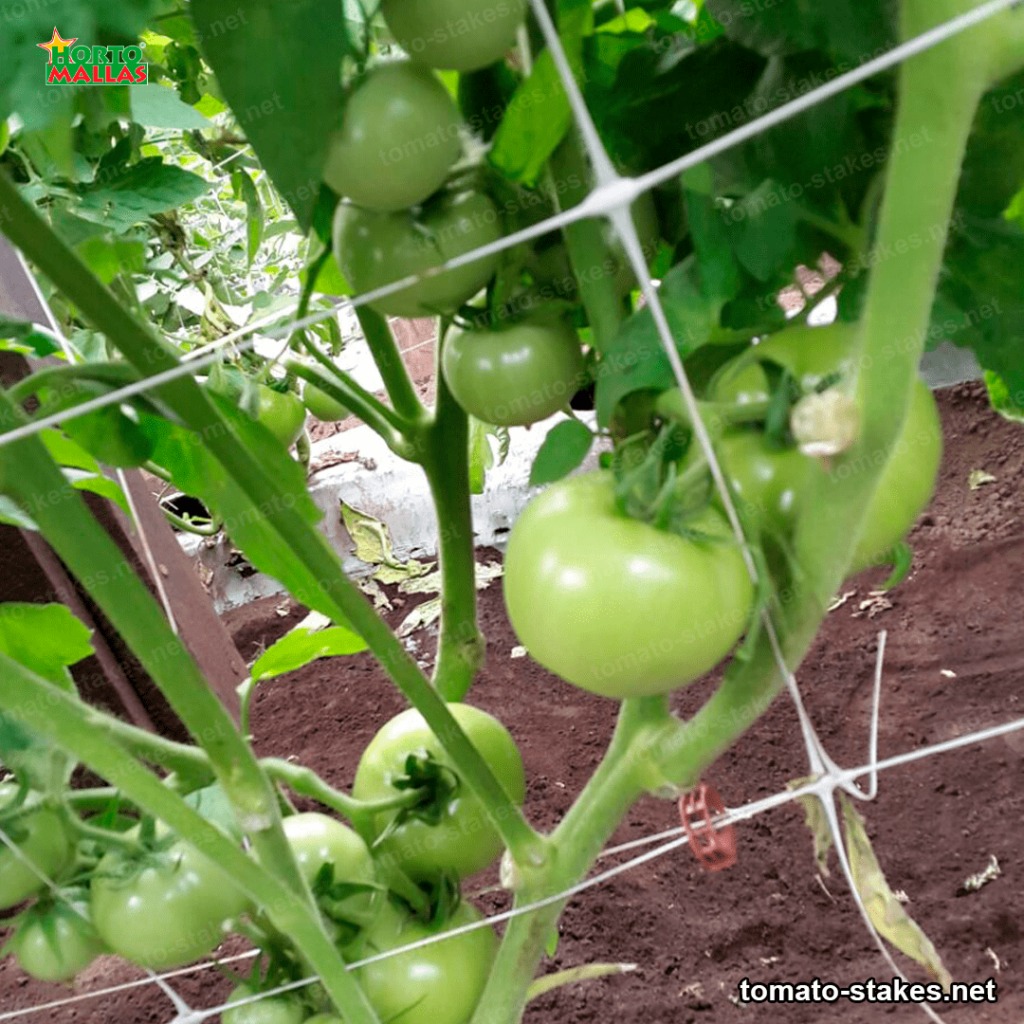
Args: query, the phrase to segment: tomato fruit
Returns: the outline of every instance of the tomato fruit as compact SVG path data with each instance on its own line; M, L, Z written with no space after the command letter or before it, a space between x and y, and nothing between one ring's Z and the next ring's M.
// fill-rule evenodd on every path
M491 927L482 928L357 968L354 973L381 1020L405 1024L464 1024L469 1020L482 993L497 951L497 939ZM388 904L378 923L371 928L360 951L362 958L410 944L483 919L483 914L464 901L441 928L417 921Z
M740 552L722 516L710 507L693 519L692 528L715 539L696 540L665 532L621 514L616 507L612 473L603 470L559 481L531 501L513 526L506 552L505 602L514 631L534 659L575 686L615 699L664 693L691 682L723 659L742 635L753 605L753 587Z
M221 1024L303 1024L307 1010L299 999L287 994L263 997L257 1001L224 1010L221 1014ZM228 1003L255 995L257 991L245 983L234 988L226 1001Z
M313 1017L307 1019L303 1024L344 1024L341 1018L330 1014L318 1014Z
M99 936L113 952L139 965L160 971L186 965L209 954L224 939L223 923L247 910L247 897L221 867L190 844L180 840L164 851L145 855L141 860L131 860L116 851L103 856L91 881L90 912Z
M12 907L47 887L44 879L56 880L71 863L74 857L74 848L58 813L48 808L40 807L5 823L0 819L0 825L16 845L25 859L19 858L7 844L0 844L0 910ZM0 808L4 808L12 802L17 793L17 786L12 784L0 785ZM29 806L39 802L38 796L30 794L27 799ZM31 863L39 871L32 871Z
M306 410L299 398L291 392L285 393L279 392L261 383L257 388L259 396L259 421L265 425L284 447L289 448L295 443L302 432L306 417Z
M347 418L352 414L345 406L315 385L307 382L304 387L303 394L303 401L310 414L322 422L336 422Z
M50 982L68 981L87 967L105 948L88 917L88 907L84 904L47 901L31 906L19 919L16 931L5 949L15 955L23 971L37 979Z
M815 463L794 447L779 449L769 448L761 432L750 430L728 431L717 443L716 450L729 479L741 511L744 515L757 521L763 527L786 534L793 528L801 494L807 485L808 475Z
M910 529L932 496L942 455L941 423L934 397L922 380L915 381L905 423L879 479L862 524L861 532L850 568L853 573L885 561L887 553ZM789 327L756 346L757 361L726 365L711 391L716 401L767 401L770 387L760 362L770 360L789 370L805 390L812 390L833 376L848 377L855 369L852 355L858 325L839 322L825 327ZM770 529L789 531L799 510L799 494L807 485L806 474L801 482L800 460L806 464L805 474L820 468L818 463L794 451L770 452L749 433L723 440L723 459L741 499L765 511ZM796 492L796 500L789 499L790 492Z
M312 812L290 816L283 821L284 833L295 855L298 865L311 888L325 866L332 865L332 886L356 886L356 891L343 891L337 898L330 896L329 915L333 921L352 926L344 940L348 942L357 930L373 922L380 909L385 891L378 884L376 867L371 852L358 834L340 822L324 814Z
M579 339L574 329L563 321L523 321L496 331L465 331L453 328L445 339L442 360L444 378L461 407L483 422L502 426L527 425L547 417L566 406L585 381L584 364Z
M440 820L436 825L414 815L405 815L394 824L398 811L378 813L374 825L378 836L387 833L374 847L376 855L390 858L415 880L435 878L439 872L454 872L461 878L486 868L500 853L503 843L480 801L462 781L449 796ZM392 784L405 777L408 755L429 753L437 763L457 776L454 763L416 708L410 708L390 720L371 740L358 765L352 792L359 800L378 800L393 797L401 792ZM503 725L487 713L469 705L453 703L448 708L516 804L521 804L526 792L523 762L513 740Z
M423 0L383 0L381 9L388 27L398 44L415 60L436 68L465 72L479 69L499 61L515 42L517 30L526 15L526 0Z
M459 155L461 117L451 96L438 78L424 66L405 60L381 64L369 71L347 98L340 127L332 138L323 178L333 190L368 210L397 211L421 202L440 188Z
M416 218L409 212L387 214L370 211L348 204L340 204L334 219L334 253L343 275L357 293L364 293L426 271L502 237L502 226L498 212L492 201L482 193L467 192L439 197ZM456 309L486 285L498 265L498 257L493 254L424 279L370 303L380 314L405 317L425 317Z

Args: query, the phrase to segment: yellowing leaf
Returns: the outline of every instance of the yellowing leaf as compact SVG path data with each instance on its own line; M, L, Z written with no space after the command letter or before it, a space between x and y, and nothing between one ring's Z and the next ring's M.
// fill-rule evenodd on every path
M833 837L820 799L814 794L796 798L805 811L805 822L812 835L815 857L818 869L823 876L828 877L830 873L827 863L829 853L833 845ZM791 789L797 789L816 780L812 778L804 778L791 781L787 787Z

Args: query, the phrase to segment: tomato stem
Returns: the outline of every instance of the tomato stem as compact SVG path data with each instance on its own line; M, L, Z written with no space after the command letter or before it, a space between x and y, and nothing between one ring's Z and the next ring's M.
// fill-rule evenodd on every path
M386 319L368 306L356 307L356 314L368 345L396 413L404 419L413 422L421 421L426 412L414 387L406 365Z

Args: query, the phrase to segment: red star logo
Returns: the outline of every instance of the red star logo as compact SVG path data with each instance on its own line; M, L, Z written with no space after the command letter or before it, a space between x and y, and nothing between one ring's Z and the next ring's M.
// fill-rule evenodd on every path
M65 50L77 41L77 37L70 39L63 39L55 26L52 38L48 43L36 44L37 46L48 50L48 63L53 64L53 52L55 48L62 57Z

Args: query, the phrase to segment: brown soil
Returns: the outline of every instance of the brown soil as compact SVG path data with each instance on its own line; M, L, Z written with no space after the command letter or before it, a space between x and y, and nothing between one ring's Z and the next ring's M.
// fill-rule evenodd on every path
M799 676L808 707L830 754L843 766L866 761L876 632L889 633L879 745L882 758L1024 716L1024 493L1024 433L990 413L977 386L965 386L940 396L948 446L938 494L911 538L917 553L912 576L887 597L893 605L873 617L853 615L881 574L867 574L848 583L857 594L831 614ZM801 812L792 804L737 827L739 864L721 874L704 874L684 848L574 898L562 919L560 947L545 971L596 960L636 963L635 973L561 990L533 1003L527 1024L746 1022L871 1024L925 1019L917 1007L845 1003L742 1008L733 1002L740 979L851 982L892 977L857 915L833 854L829 879L818 878ZM1011 1023L1024 1020L1024 876L1021 778L1024 734L1015 734L883 772L877 801L860 805L882 867L959 982L997 980L997 1005L940 1008L946 1021ZM531 781L525 809L534 824L547 829L559 819L598 762L612 728L615 706L560 682L528 660L509 658L515 641L504 615L499 585L482 594L482 621L489 640L489 663L471 699L502 718L521 746ZM292 754L340 787L350 782L361 750L377 728L404 705L369 657L314 664L261 690L254 704L254 726L261 753ZM729 806L776 793L809 770L792 707L785 697L708 773ZM168 1022L174 1014L166 998L149 987L26 1017L25 1021L88 1024ZM234 612L228 622L247 660L298 620L299 610L273 601ZM624 842L678 825L674 804L649 798L636 805L614 838ZM31 984L8 962L0 967L1 1010L32 1006L67 993L58 987ZM175 981L175 987L197 1006L217 1005L226 984L207 971ZM82 992L139 976L109 959L96 964L75 987ZM994 854L1002 875L971 895L958 895L965 878L984 869ZM711 690L709 679L676 695L676 709L689 714ZM997 481L971 491L967 479L973 469L986 469ZM478 900L489 911L505 906L503 895L491 893ZM908 977L923 980L920 967L896 954ZM488 877L468 885L471 892L494 882ZM430 639L421 634L422 654L430 656Z

